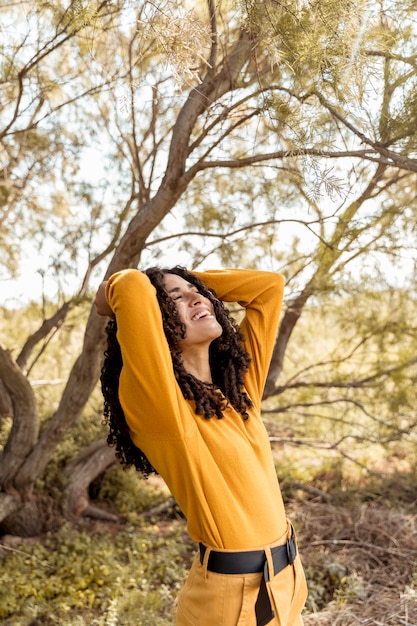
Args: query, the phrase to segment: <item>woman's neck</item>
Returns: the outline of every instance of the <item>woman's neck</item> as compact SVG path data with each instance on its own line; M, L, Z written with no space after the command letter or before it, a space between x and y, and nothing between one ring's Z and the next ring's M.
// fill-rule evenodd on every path
M209 362L208 351L196 351L194 350L189 352L185 351L182 354L182 360L185 370L199 380L205 382L212 383L212 376Z

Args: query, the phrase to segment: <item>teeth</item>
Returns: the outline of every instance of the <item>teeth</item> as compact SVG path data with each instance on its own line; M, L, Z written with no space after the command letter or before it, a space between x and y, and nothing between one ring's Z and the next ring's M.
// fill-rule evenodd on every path
M192 318L194 320L192 321L197 321L203 317L209 316L211 314L207 311L203 311L198 313Z

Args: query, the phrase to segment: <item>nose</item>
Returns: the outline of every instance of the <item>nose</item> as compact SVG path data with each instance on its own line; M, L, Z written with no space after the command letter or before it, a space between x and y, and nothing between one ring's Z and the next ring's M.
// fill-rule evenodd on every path
M203 297L200 293L196 292L190 292L189 302L191 306L196 306L202 302L203 298Z

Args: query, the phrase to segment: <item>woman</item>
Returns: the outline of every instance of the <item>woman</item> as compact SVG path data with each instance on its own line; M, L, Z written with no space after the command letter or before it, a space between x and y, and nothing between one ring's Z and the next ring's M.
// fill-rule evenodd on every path
M116 445L116 453L122 463L135 466L146 474L155 469L164 479L185 515L189 532L200 548L178 600L176 626L301 626L301 613L306 597L306 585L291 526L286 517L267 434L260 416L261 400L277 330L283 290L283 278L275 273L241 270L190 272L178 267L167 270L153 268L143 273L137 270L125 270L117 273L100 286L96 298L97 313L114 317L107 328L109 344L102 373L105 413L110 425L109 443ZM232 320L222 302L238 302L246 311L239 328ZM117 343L113 340L117 328Z

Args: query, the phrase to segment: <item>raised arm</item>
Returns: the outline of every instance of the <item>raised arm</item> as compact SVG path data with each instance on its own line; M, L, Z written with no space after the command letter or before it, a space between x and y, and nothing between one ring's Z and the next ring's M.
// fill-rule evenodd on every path
M226 302L236 302L245 308L246 313L240 327L245 337L245 346L252 359L252 363L246 381L246 388L251 398L256 405L260 405L271 358L278 330L279 320L282 302L284 281L282 276L276 273L250 270L215 270L204 272L194 272L208 287L214 290L219 298Z
M163 329L162 318L156 296L155 289L146 275L137 270L124 270L112 276L106 284L106 301L116 317L118 330L117 337L121 347L123 363L119 386L120 401L128 424L132 432L132 439L140 447L141 433L145 432L149 435L169 437L181 436L183 427L180 419L178 407L178 394L181 393L175 379L170 352Z

